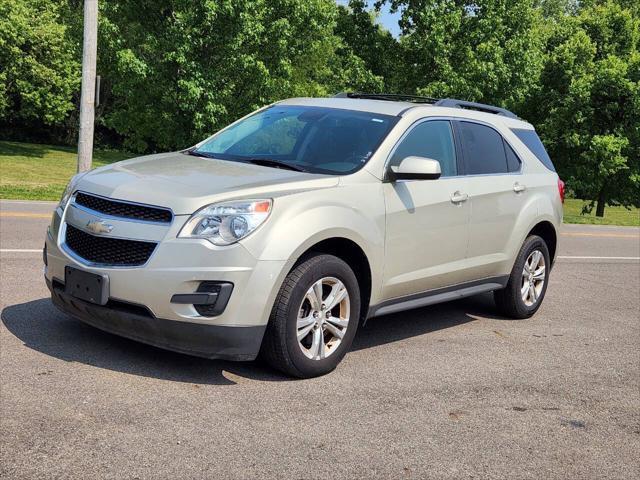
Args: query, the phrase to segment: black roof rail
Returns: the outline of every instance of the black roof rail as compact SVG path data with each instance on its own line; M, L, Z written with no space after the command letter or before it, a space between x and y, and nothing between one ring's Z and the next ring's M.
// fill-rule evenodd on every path
M370 93L354 92L342 92L335 95L334 98L344 98L367 99L377 100L396 101L402 101L414 103L420 103L433 104L437 103L439 99L423 96L403 94Z
M476 110L487 113L491 113L515 119L519 119L519 117L514 113L506 109L486 104L479 103L455 99L447 98L439 100L434 103L434 106L469 109Z

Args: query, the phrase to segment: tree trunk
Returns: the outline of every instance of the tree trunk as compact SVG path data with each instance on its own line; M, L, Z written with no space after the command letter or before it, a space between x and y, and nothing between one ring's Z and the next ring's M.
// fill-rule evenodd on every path
M603 217L604 215L605 205L606 199L605 195L604 188L603 188L598 195L596 211L596 216L599 217Z

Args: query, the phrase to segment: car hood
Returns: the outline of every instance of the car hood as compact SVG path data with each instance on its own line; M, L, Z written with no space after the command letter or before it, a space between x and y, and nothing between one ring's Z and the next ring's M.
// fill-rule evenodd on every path
M340 177L328 175L314 174L236 162L205 158L187 155L180 152L175 152L141 157L116 163L95 169L81 178L75 189L111 198L171 208L176 215L189 214L210 203L229 199L262 196L280 196L297 191L331 187L338 184Z

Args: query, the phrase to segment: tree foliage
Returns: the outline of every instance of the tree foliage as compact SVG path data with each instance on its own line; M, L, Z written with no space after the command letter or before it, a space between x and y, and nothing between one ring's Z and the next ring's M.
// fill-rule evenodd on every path
M362 59L367 68L380 79L380 83L375 90L369 90L376 93L380 91L393 92L400 92L403 88L404 67L398 41L383 27L376 20L376 12L369 9L366 0L351 0L347 6L339 6L339 11L336 30L336 34L340 37L351 54L355 55Z
M454 97L512 107L521 104L535 84L542 66L541 42L539 33L540 15L530 0L390 0L391 9L402 11L400 23L402 34L400 40L401 54L404 60L404 90L437 97Z
M509 107L535 124L569 189L582 198L593 200L601 214L605 204L640 205L640 56L638 52L640 3L636 0L351 0L338 6L334 0L100 0L98 72L102 77L102 103L97 113L97 138L142 153L186 147L259 106L291 96L327 96L343 90L419 94L479 101ZM0 136L10 132L31 132L34 137L48 131L66 131L61 140L74 139L80 75L82 0L0 0ZM383 4L400 13L400 37L395 39L375 18Z
M324 96L342 89L357 88L377 88L380 82L365 66L362 60L349 52L338 53L342 46L341 39L334 34L337 12L337 5L332 0L162 0L153 2L127 0L104 4L100 26L101 53L100 71L107 73L113 94L113 106L104 118L105 124L125 136L128 147L138 151L175 148L189 145L254 109L267 103L289 96Z
M42 0L0 0L0 120L6 121L10 118L28 123L35 121L50 125L62 121L73 107L73 94L79 87L80 65L74 55L73 43L67 35L67 30L60 16L59 6L57 2Z
M545 64L538 90L530 99L526 116L538 127L561 175L566 178L570 187L579 197L593 200L589 208L598 203L597 215L603 215L605 204L640 205L640 58L638 50L640 27L639 19L617 2L597 2L581 9L576 16L563 16L547 40Z

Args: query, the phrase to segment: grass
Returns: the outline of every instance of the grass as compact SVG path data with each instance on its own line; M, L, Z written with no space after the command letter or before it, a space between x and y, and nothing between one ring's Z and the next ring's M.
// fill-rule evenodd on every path
M74 148L24 143L0 141L0 199L59 200L69 179L76 173L76 152ZM566 199L564 206L564 223L607 225L621 225L640 226L640 209L636 208L628 210L623 207L606 207L603 219L596 217L594 212L589 215L581 215L582 206L586 203L578 199ZM134 156L126 152L111 150L96 150L94 154L93 165L97 167Z
M587 202L577 199L570 199L566 198L564 205L564 222L578 224L609 225L632 226L640 226L640 209L636 208L629 210L621 206L608 206L605 208L604 217L596 217L594 208L591 214L581 215L582 208Z
M50 200L59 200L66 185L71 177L76 173L77 157L75 148L15 142L0 141L0 198L9 199ZM133 154L112 150L95 150L93 160L93 166L97 167L132 157Z

